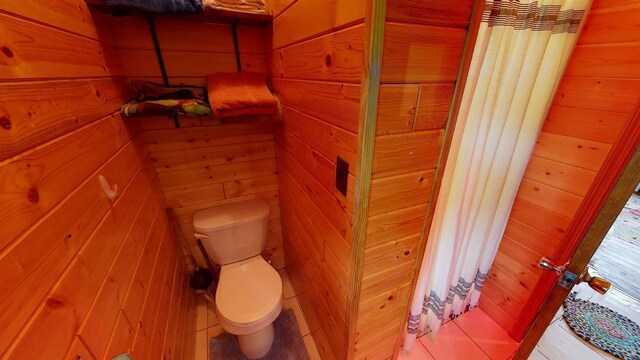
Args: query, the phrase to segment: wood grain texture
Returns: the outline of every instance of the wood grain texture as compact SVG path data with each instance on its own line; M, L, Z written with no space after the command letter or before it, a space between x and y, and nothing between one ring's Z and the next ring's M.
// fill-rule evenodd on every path
M636 13L640 4L636 1L628 1L628 5L624 6L615 6L615 1L610 1L612 9L593 8L589 15L589 21L586 25L582 35L577 44L596 44L616 42L629 42L640 41L640 36L637 31L637 27L640 26Z
M364 35L363 26L365 2L336 0L326 3L304 0L280 5L281 11L274 20L270 53L272 58L270 68L273 89L282 104L282 122L276 126L278 190L282 208L282 230L287 266L319 351L323 359L341 359L347 357L348 340L347 323L347 298L349 294L349 277L352 271L351 252L352 239L351 226L354 201L354 176L356 167L358 122L363 65ZM350 164L346 195L340 194L335 187L335 164L339 156Z
M373 177L376 178L400 174L412 171L434 169L437 164L443 138L443 132L439 130L435 131L425 131L402 134L382 136L376 138L375 152L373 163Z
M0 231L1 238L0 247L4 248L50 210L62 199L109 158L135 134L135 128L127 131L125 122L118 116L108 116L69 134L61 141L53 142L15 157L0 164L0 192L4 206L0 212L10 225L3 227ZM83 156L89 152L92 156Z
M95 39L101 39L105 34L104 28L100 26L100 20L106 20L98 14L92 14L84 0L58 0L53 4L47 1L32 1L28 3L8 2L2 4L2 10L17 15L43 23L55 28L60 28L81 35Z
M473 2L472 0L456 0L452 1L440 0L426 2L418 0L389 0L387 3L387 20L392 22L413 23L451 27L466 28L469 24Z
M415 125L417 102L420 87L416 84L384 84L380 86L380 94L378 104L378 117L376 123L376 135L383 135L407 132L412 131Z
M420 88L420 95L418 100L417 111L414 130L427 130L444 128L449 116L449 112L452 104L455 85L454 83L437 83L433 84L422 84Z
M431 82L451 82L456 80L466 34L466 30L460 29L393 23L387 22L385 29L385 36L382 67L382 83Z
M166 71L171 84L204 85L204 77L209 74L219 72L237 72L237 67L231 26L220 24L180 21L169 19L158 19L154 23L162 53ZM141 17L126 17L113 20L115 25L114 38L117 44L117 51L121 60L124 75L129 79L140 79L162 83L161 74L147 22ZM263 27L242 25L238 27L238 44L243 71L249 71L267 75L267 29Z
M59 278L66 267L89 237L109 209L111 204L102 194L100 188L95 185L98 181L97 175L93 175L68 196L62 203L47 215L12 247L0 261L0 270L9 275L0 286L3 290L11 292L14 296L4 298L1 305L3 315L0 319L4 325L2 339L10 340L16 333L40 303L48 290ZM119 183L124 189L139 168L145 153L137 151L144 145L138 140L137 144L131 143L100 168L99 172L112 181ZM43 262L50 255L52 260ZM58 241L48 241L51 239L58 239Z
M365 8L364 1L332 0L331 3L322 3L311 0L299 0L273 21L273 49L278 49L295 42L314 37L320 34L332 32L333 29L357 22L362 22L364 18L364 12Z
M277 70L272 73L272 77L278 77L298 79L337 81L355 83L360 83L363 52L362 46L364 41L363 26L357 25L281 49L273 55L273 67Z
M104 80L87 80L4 83L0 85L0 116L2 124L0 131L0 160L10 157L72 131L108 115L118 110L121 104L128 101L129 95L123 79L106 79Z
M326 122L320 120L288 107L289 106L283 106L283 118L282 125L285 129L293 134L319 152L327 158L333 161L339 156L350 164L355 164L356 160L357 146L357 138L355 134ZM350 172L354 174L354 167L350 167Z
M164 215L165 204L138 124L123 120L116 112L120 105L129 99L106 17L89 13L84 1L56 0L47 2L33 1L28 4L8 3L0 5L0 31L3 35L0 58L0 159L0 200L13 214L5 214L10 226L3 226L0 259L0 268L4 274L0 288L8 294L0 302L0 354L7 359L41 358L90 359L108 358L130 351L135 335L129 319L137 325L139 318L126 318L122 308L147 239L164 230L166 221L158 220L156 214ZM118 195L114 201L108 201L99 185L98 175L103 175L109 183L118 185ZM185 286L176 295L187 299L190 292ZM177 257L178 244L174 237L171 241ZM137 277L137 282L147 283L152 279ZM179 271L184 274L185 264L180 262ZM161 294L162 303L167 304L166 296ZM150 352L139 357L156 356Z
M0 56L0 77L8 80L43 78L62 78L95 77L120 75L119 58L109 50L110 46L99 42L5 14L0 14L0 31L3 35L3 50Z
M357 126L359 108L360 92L360 86L340 83L326 82L286 80L282 79L273 79L273 87L282 104L286 106L330 123L353 133L357 133Z
M369 203L359 306L371 310L370 314L358 310L354 350L354 359L385 359L397 356L396 348L406 323L406 312L423 242L424 225L430 223L429 216L437 170L443 151L445 131L451 107L470 15L470 1L457 1L447 3L388 0L386 7L387 12L384 31L378 123L373 158L371 190L369 196Z

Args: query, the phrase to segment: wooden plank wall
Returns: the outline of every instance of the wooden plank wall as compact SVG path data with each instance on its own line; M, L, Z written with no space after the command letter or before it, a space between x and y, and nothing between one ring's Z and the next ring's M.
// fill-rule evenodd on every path
M164 213L165 203L138 124L123 120L115 111L128 97L118 56L100 17L92 18L82 0L57 0L53 2L2 2L0 17L1 49L0 60L0 218L0 288L4 295L0 300L0 353L3 359L83 358L88 359L109 358L128 351L138 358L180 358L189 353L194 314L194 297L187 284L187 268L179 252L179 245ZM98 175L104 175L111 184L118 184L119 195L114 201L107 201L99 185Z
M352 350L356 359L387 359L392 357L401 328L406 325L406 313L426 216L430 202L446 126L471 13L472 0L418 2L403 0L388 0L385 27L379 104L366 238L363 275L357 320L355 346Z
M282 104L283 122L276 130L276 151L287 268L318 348L323 359L345 359L347 355L346 311L349 285L354 174L355 168L363 43L364 1L339 0L328 3L311 0L299 0L288 4L279 3L273 25L271 72L273 87ZM335 189L335 167L337 156L350 163L347 196L343 195Z
M174 209L176 217L194 255L200 266L206 265L193 235L192 218L195 211L223 204L258 198L265 199L271 206L268 243L263 254L277 268L285 267L276 174L275 146L272 125L264 122L251 122L227 125L223 125L211 118L181 117L181 128L175 129L172 121L161 117L140 119L159 180L170 207ZM218 72L236 72L236 64L231 26L219 24L157 19L155 25L170 84L204 85L204 77L208 74ZM113 18L114 37L127 80L139 79L163 83L148 25L144 19L136 17ZM254 26L238 26L238 38L243 70L266 74L266 50L268 29Z
M518 193L507 228L481 297L480 307L507 330L511 330L518 321L523 308L539 280L541 272L536 265L541 256L552 258L563 240L565 230L570 223L625 122L631 118L634 107L640 99L640 60L634 55L640 52L640 1L615 1L595 0L591 11L546 120Z

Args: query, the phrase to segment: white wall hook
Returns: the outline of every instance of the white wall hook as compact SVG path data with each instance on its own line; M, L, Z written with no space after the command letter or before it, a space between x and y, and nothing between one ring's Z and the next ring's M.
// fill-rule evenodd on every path
M111 188L107 181L105 177L101 175L99 175L99 181L102 188L107 199L112 200L113 200L117 197L118 189L118 185L114 183L114 186L112 190Z

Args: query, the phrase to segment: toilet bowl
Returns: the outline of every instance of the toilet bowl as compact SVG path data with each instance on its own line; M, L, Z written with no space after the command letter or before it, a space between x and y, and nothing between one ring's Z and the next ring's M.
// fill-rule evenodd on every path
M282 282L277 271L260 256L256 256L241 262L226 265L221 268L219 284L216 293L216 310L220 324L228 332L238 336L238 342L243 353L250 358L259 358L264 356L269 350L273 341L273 322L281 312L283 305L283 289Z
M268 204L262 200L252 200L198 211L194 216L193 223L196 232L194 236L202 241L204 248L215 263L222 265L215 298L216 311L220 324L224 330L237 336L240 349L245 356L252 359L260 358L268 353L273 342L274 333L273 322L281 312L283 304L283 291L282 280L277 272L260 254L264 248L266 241L269 212Z

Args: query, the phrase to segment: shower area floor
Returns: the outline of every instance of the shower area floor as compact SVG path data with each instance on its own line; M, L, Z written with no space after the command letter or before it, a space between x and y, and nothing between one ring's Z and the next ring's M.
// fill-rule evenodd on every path
M441 327L435 340L431 340L426 336L421 337L416 341L408 359L415 360L505 360L510 359L517 349L519 344L509 337L506 331L478 307L449 322Z

